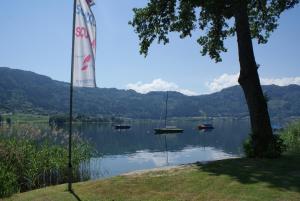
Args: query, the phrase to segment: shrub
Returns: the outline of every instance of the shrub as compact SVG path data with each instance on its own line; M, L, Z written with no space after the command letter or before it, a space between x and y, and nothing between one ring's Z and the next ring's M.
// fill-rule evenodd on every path
M282 138L281 139L279 135L273 135L267 148L264 153L258 153L260 154L259 156L255 153L253 141L253 136L251 133L248 138L243 144L244 150L246 157L251 158L259 157L268 158L276 158L280 157L282 153L286 150L286 146L283 141Z
M244 150L246 157L251 158L255 157L254 150L252 142L251 133L250 135L245 141L243 145Z
M286 146L287 148L287 152L300 154L300 121L296 122L294 122L288 125L280 134L281 138Z
M1 158L1 162L5 163L8 168L12 172L17 176L20 190L25 190L32 189L33 187L32 182L34 178L37 173L36 152L36 148L33 143L27 140L18 140L13 138L11 139L7 139L3 142L5 142L5 146L4 150L6 151Z
M273 135L271 142L268 147L267 152L266 150L265 156L268 158L277 158L281 156L282 154L286 149L286 147L283 141L280 137L279 135Z
M18 186L17 177L13 172L9 171L7 167L2 163L0 163L0 198L7 197L19 191Z
M47 131L47 134L43 134L40 130L30 126L21 126L17 125L8 135L9 129L3 128L0 132L0 197L7 196L20 190L21 192L34 189L45 186L63 183L67 182L67 163L68 161L67 136L62 130L56 131ZM92 157L92 150L90 145L85 141L81 139L78 135L74 134L73 139L72 161L73 165L73 172L78 174L74 174L74 182L81 180L79 169L81 163Z
M7 117L9 118L6 118L6 122L10 127L12 123L11 118Z
M57 115L55 116L51 116L49 119L49 125L53 127L54 126L56 126L60 128L64 126L68 121L69 123L69 117L65 115Z

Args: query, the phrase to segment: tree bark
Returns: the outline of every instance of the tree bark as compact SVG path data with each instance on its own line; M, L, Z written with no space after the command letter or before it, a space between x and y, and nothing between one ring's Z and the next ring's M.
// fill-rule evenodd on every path
M244 93L247 103L250 116L252 131L252 136L254 152L254 157L264 157L273 136L267 105L261 86L257 70L258 68L255 59L250 31L249 22L247 11L247 1L243 0L237 0L235 12L235 20L237 37L239 58L240 64L240 70L239 83L243 89Z

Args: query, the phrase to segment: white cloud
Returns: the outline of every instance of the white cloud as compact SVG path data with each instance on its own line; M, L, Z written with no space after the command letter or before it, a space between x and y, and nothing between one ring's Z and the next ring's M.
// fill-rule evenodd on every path
M161 79L155 79L150 83L144 83L140 82L127 84L126 88L131 89L143 94L147 93L151 91L176 91L189 96L198 95L197 93L187 89L183 89L181 88L176 84L172 82L168 82Z
M238 79L239 73L235 74L226 74L226 73L214 79L214 80L210 82L206 82L206 86L209 90L211 92L215 92L219 91L224 88L230 87L236 85L238 85Z
M262 77L261 82L263 85L267 85L274 84L280 86L286 86L292 84L300 85L300 77L287 77L283 78L263 78Z
M225 88L233 86L238 85L238 81L239 73L235 74L226 74L226 73L216 78L212 81L205 84L207 88L208 88L210 92L216 92L221 90ZM300 85L300 77L285 77L281 78L261 78L261 84L264 85L270 85L272 84L280 86L286 86L291 84L295 84Z

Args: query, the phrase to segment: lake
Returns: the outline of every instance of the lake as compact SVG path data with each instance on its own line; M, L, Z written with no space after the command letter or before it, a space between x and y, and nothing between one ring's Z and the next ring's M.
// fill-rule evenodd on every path
M90 141L101 156L97 158L93 158L88 162L88 167L85 164L84 168L88 168L91 179L98 179L105 178L133 171L167 166L171 166L190 163L211 161L242 156L243 152L242 144L250 132L250 127L249 120L224 120L221 119L208 122L214 125L215 129L206 132L197 130L198 121L169 121L168 125L175 125L180 128L184 129L184 133L174 134L155 135L153 129L159 127L159 122L155 121L144 121L132 122L130 129L121 131L117 130L110 124L87 124L75 125L74 130L79 133L84 138Z

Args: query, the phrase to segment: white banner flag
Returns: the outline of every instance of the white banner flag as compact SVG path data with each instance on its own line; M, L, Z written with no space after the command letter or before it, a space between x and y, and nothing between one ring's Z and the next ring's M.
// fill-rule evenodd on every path
M80 87L96 87L95 72L95 66L96 44L96 23L95 18L90 8L94 4L94 0L76 0L76 10L75 29L74 58L73 57L74 62L73 71L73 86Z

